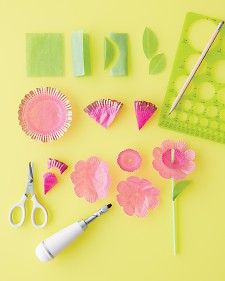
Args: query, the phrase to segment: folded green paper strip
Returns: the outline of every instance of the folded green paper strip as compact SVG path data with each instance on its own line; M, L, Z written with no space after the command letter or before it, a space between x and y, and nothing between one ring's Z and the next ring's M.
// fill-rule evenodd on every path
M119 54L118 60L117 60L116 64L112 67L111 71L111 75L114 76L124 76L128 74L128 34L126 33L110 33L110 38L114 41L118 48Z
M64 39L62 33L26 33L26 59L27 75L31 77L42 77L47 76L45 77L62 76L64 73Z
M112 62L115 56L115 50L112 42L106 37L104 39L104 69L108 68Z
M90 75L91 73L91 66L90 51L89 36L88 34L83 32L83 31L72 32L72 54L73 72L74 76L81 76Z

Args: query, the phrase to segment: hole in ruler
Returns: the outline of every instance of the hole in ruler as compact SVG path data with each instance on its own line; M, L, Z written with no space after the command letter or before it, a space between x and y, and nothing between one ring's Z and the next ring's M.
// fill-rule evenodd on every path
M224 120L225 122L225 110L222 110L220 113L220 119Z
M217 129L218 127L218 122L214 121L213 120L210 124L210 128L213 129Z
M214 86L210 83L208 82L204 82L203 84L202 82L197 91L199 96L201 100L207 101L211 99L214 96L215 92Z
M197 114L202 114L203 113L205 108L203 104L201 103L197 103L194 107L194 112Z
M206 112L207 116L212 117L210 118L216 117L218 112L216 106L211 106L207 108Z
M187 111L189 111L190 110L192 106L192 102L189 100L185 100L182 105L183 109Z
M220 90L217 92L217 99L220 103L225 104L225 88Z
M199 123L201 123L199 124L203 127L207 127L208 125L208 120L206 118L202 118Z
M225 60L221 60L216 63L215 64L213 68L214 69L213 74L214 77L217 82L221 83L225 83Z
M198 123L198 117L195 115L190 115L189 118L189 122L195 125L196 124Z
M203 19L197 21L192 25L190 26L189 31L189 38L191 46L195 49L201 52L205 47L211 36L215 30L217 25L216 24L215 22L209 20ZM217 40L213 43L213 47L215 46L218 41Z
M188 72L189 74L192 70L198 59L200 55L201 54L192 54L194 55L190 55L187 60L185 67L186 66L187 73ZM206 60L203 60L203 61L198 69L196 73L197 74L195 75L200 74L206 71L207 69L207 65Z
M186 121L188 116L187 113L183 112L179 114L178 119L183 122L185 122Z
M184 84L188 77L189 76L184 75L179 77L178 77L176 81L175 82L175 89L177 92L178 94ZM185 91L185 93L186 95L192 91L193 87L192 82L190 82L190 83Z

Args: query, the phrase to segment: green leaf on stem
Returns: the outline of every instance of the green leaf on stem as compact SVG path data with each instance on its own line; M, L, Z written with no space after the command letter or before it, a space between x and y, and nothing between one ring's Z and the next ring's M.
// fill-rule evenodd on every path
M176 201L174 200L178 197L177 196L181 194L181 192L192 182L189 180L185 180L187 181L181 181L176 183L174 187L173 194L173 201Z

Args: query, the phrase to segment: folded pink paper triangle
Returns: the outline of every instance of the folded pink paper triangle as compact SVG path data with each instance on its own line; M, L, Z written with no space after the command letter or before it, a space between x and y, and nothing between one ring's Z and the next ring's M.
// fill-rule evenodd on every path
M106 128L108 128L110 125L112 123L119 112L123 104L120 102L115 100L107 99L103 99L95 101L94 102L87 106L84 110L88 115L101 125Z
M44 194L48 193L58 182L56 175L52 173L46 173L43 175L44 185Z
M157 107L153 104L149 102L143 101L135 101L134 104L136 116L137 121L139 130L140 130L151 117L157 109Z

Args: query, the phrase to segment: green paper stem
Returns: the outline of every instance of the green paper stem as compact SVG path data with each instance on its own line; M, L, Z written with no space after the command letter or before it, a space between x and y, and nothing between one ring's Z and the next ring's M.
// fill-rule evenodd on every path
M177 237L176 220L176 203L174 199L175 182L174 178L171 178L172 188L172 223L173 241L173 255L176 256L177 252ZM171 149L171 162L174 163L175 159L175 149Z
M173 198L175 183L174 179L172 177L171 181L172 185L172 221L173 237L173 255L176 256L177 252L177 229L176 225L177 227L176 218L176 202Z

